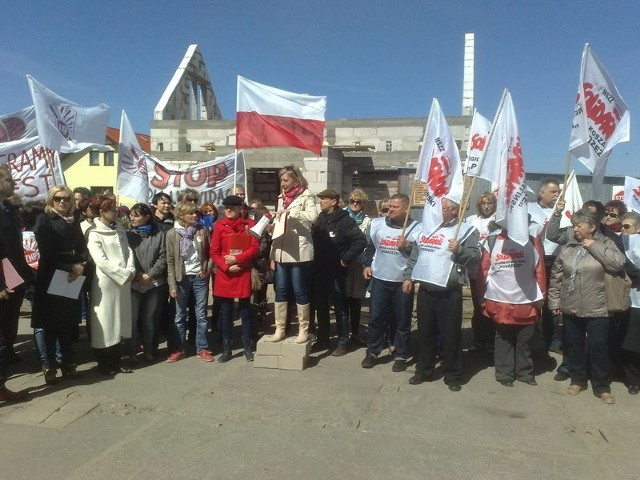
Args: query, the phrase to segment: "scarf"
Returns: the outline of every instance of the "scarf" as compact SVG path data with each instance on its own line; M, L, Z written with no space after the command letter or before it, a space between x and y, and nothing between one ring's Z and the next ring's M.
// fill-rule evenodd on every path
M363 208L358 214L353 213L353 212L348 206L344 208L348 213L351 219L355 221L357 225L361 225L364 220L366 216L366 215Z
M301 183L288 191L284 191L282 196L283 200L283 208L288 208L295 199L305 188Z
M189 256L188 251L192 244L197 230L196 225L192 225L186 228L176 227L176 232L181 236L180 245L180 257L186 260Z
M142 237L148 237L151 233L152 229L152 225L148 224L137 227L135 229L134 227L134 232Z
M75 218L73 215L68 217L63 216L63 215L58 212L54 210L54 212L69 224L73 224L75 220Z

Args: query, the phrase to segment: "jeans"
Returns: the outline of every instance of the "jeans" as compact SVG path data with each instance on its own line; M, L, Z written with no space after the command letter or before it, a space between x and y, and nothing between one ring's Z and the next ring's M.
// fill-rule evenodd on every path
M298 263L277 263L275 274L275 302L285 302L289 300L288 291L291 286L297 304L302 305L306 305L310 303L309 296L307 289L307 271L311 262L302 262Z
M44 328L33 328L34 336L34 341L36 348L37 352L41 365L45 365L47 360L47 353L46 346ZM60 352L59 342L56 341L56 353L55 357L57 365L62 363L62 356Z
M564 328L567 351L570 367L571 383L585 387L590 373L592 386L595 394L610 392L610 363L608 353L608 337L610 325L609 317L586 318L569 315L564 315Z
M418 359L415 371L425 376L432 376L435 370L438 347L438 335L440 334L442 342L442 356L444 368L444 381L448 384L460 381L462 374L462 348L461 335L462 313L462 291L457 289L449 290L428 290L420 286L417 296L418 330Z
M231 341L233 338L233 322L234 300L233 298L216 297L216 299L220 305L220 320L223 340ZM242 331L241 335L243 339L247 338L251 338L251 318L250 297L245 298L240 298L238 301L239 315L241 319L241 325Z
M324 343L328 342L330 334L330 307L332 303L335 310L336 325L338 337L338 345L346 345L349 340L349 334L351 330L349 316L346 310L345 297L345 278L330 278L320 275L315 278L314 301L318 324L318 340Z
M209 347L207 336L208 325L207 314L208 286L208 278L202 278L195 275L185 275L177 285L176 312L173 328L173 338L172 345L175 350L181 352L185 351L187 323L187 313L190 295L192 291L195 297L196 331L196 351L207 350Z
M373 277L370 284L370 314L367 338L367 354L377 357L390 341L395 347L394 356L395 360L407 360L409 356L409 345L411 329L411 315L413 307L413 288L410 294L402 291L402 282L393 282L381 280ZM389 329L394 323L396 327L394 338L387 338Z

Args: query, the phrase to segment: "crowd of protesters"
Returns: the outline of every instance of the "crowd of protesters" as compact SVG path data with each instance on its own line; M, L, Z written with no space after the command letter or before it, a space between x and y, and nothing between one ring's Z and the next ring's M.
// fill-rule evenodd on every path
M631 395L640 392L640 258L640 214L628 212L623 202L588 202L571 217L572 227L560 228L564 204L557 180L542 181L537 202L530 204L530 239L522 246L495 220L496 198L490 191L480 195L474 213L460 223L460 205L444 197L441 203L442 222L434 231L409 218L410 198L401 192L379 202L375 219L366 214L368 194L356 187L344 201L332 187L314 195L299 168L289 165L279 172L281 194L272 213L258 199L246 205L244 188L236 186L218 208L209 202L198 205L198 191L188 189L181 191L175 204L168 194L158 192L149 203L120 208L112 194L92 196L87 188L52 187L44 203L20 201L8 169L0 165L0 258L5 259L0 276L0 401L24 401L28 395L5 388L9 366L19 358L15 351L19 312L24 298L31 302L35 345L47 385L79 377L73 346L84 318L99 373L106 376L134 372L139 362L156 363L163 335L167 341L166 362L174 363L184 359L191 343L199 360L215 361L210 329L219 329L222 345L217 361L231 361L236 304L244 358L252 362L254 341L266 325L267 284L273 283L275 332L264 340L279 343L289 334L291 316L298 318L297 343L314 342L315 351L328 350L338 358L359 345L367 345L362 368L375 368L386 349L393 358L393 372L404 372L413 357L416 371L408 383L416 385L442 377L452 392L461 391L464 380L462 348L463 286L471 287L474 348L491 356L497 381L505 387L536 384L533 349L536 334L543 336L546 350L563 356L554 380L570 382L567 393L573 396L586 389L590 380L594 394L607 404L615 403L610 386L612 377L620 374ZM51 292L54 282L81 283L80 295L62 296ZM362 299L369 297L369 317L366 337L360 335ZM417 303L417 348L412 353L410 342L414 296ZM330 312L333 306L337 338L332 342ZM23 282L13 287L11 268ZM210 291L214 299L208 315Z

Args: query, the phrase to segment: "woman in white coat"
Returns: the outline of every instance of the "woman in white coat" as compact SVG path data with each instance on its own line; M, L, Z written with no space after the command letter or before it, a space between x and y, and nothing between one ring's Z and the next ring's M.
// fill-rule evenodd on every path
M130 337L132 328L131 291L131 283L135 274L134 256L128 244L125 231L120 223L116 221L116 204L114 199L106 196L98 196L92 199L90 208L95 217L94 225L87 230L88 250L97 269L92 284L90 317L91 321L91 343L97 359L99 372L105 375L114 375L119 372L132 373L131 368L120 366L120 344L122 337Z

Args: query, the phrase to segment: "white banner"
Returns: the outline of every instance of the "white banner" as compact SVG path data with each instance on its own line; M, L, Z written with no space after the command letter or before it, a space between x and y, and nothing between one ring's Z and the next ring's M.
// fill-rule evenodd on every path
M177 200L178 192L186 188L192 188L200 193L199 203L210 202L216 205L220 205L225 197L231 194L234 185L234 172L235 154L231 154L225 157L219 157L210 161L186 168L178 168L162 162L152 156L147 156L147 164L149 183L149 198L160 192L168 193L175 202ZM237 151L237 175L235 179L235 184L245 185L245 172L243 151Z
M560 223L560 228L571 227L571 219L574 212L582 208L583 202L576 176L575 171L572 171L567 180L567 185L561 185L561 188L564 192L565 208L564 208ZM556 203L561 197L558 197Z
M16 141L0 144L0 163L9 165L12 176L16 183L16 192L23 197L23 202L34 201L45 201L48 189L57 184L65 184L58 152L45 148L40 142L38 136ZM55 171L55 182L53 177Z
M31 106L14 113L0 116L0 143L12 142L37 135L37 130L35 112L34 106Z
M627 206L630 211L634 211L640 213L640 179L635 178L627 176L625 177L624 192L624 202Z
M480 176L482 169L481 161L483 152L491 129L491 122L480 114L475 109L472 121L466 165L466 172L467 176Z
M119 194L135 199L140 202L146 202L149 198L148 176L146 154L140 146L126 114L123 109L121 118L119 143L118 152L118 169L116 190Z

